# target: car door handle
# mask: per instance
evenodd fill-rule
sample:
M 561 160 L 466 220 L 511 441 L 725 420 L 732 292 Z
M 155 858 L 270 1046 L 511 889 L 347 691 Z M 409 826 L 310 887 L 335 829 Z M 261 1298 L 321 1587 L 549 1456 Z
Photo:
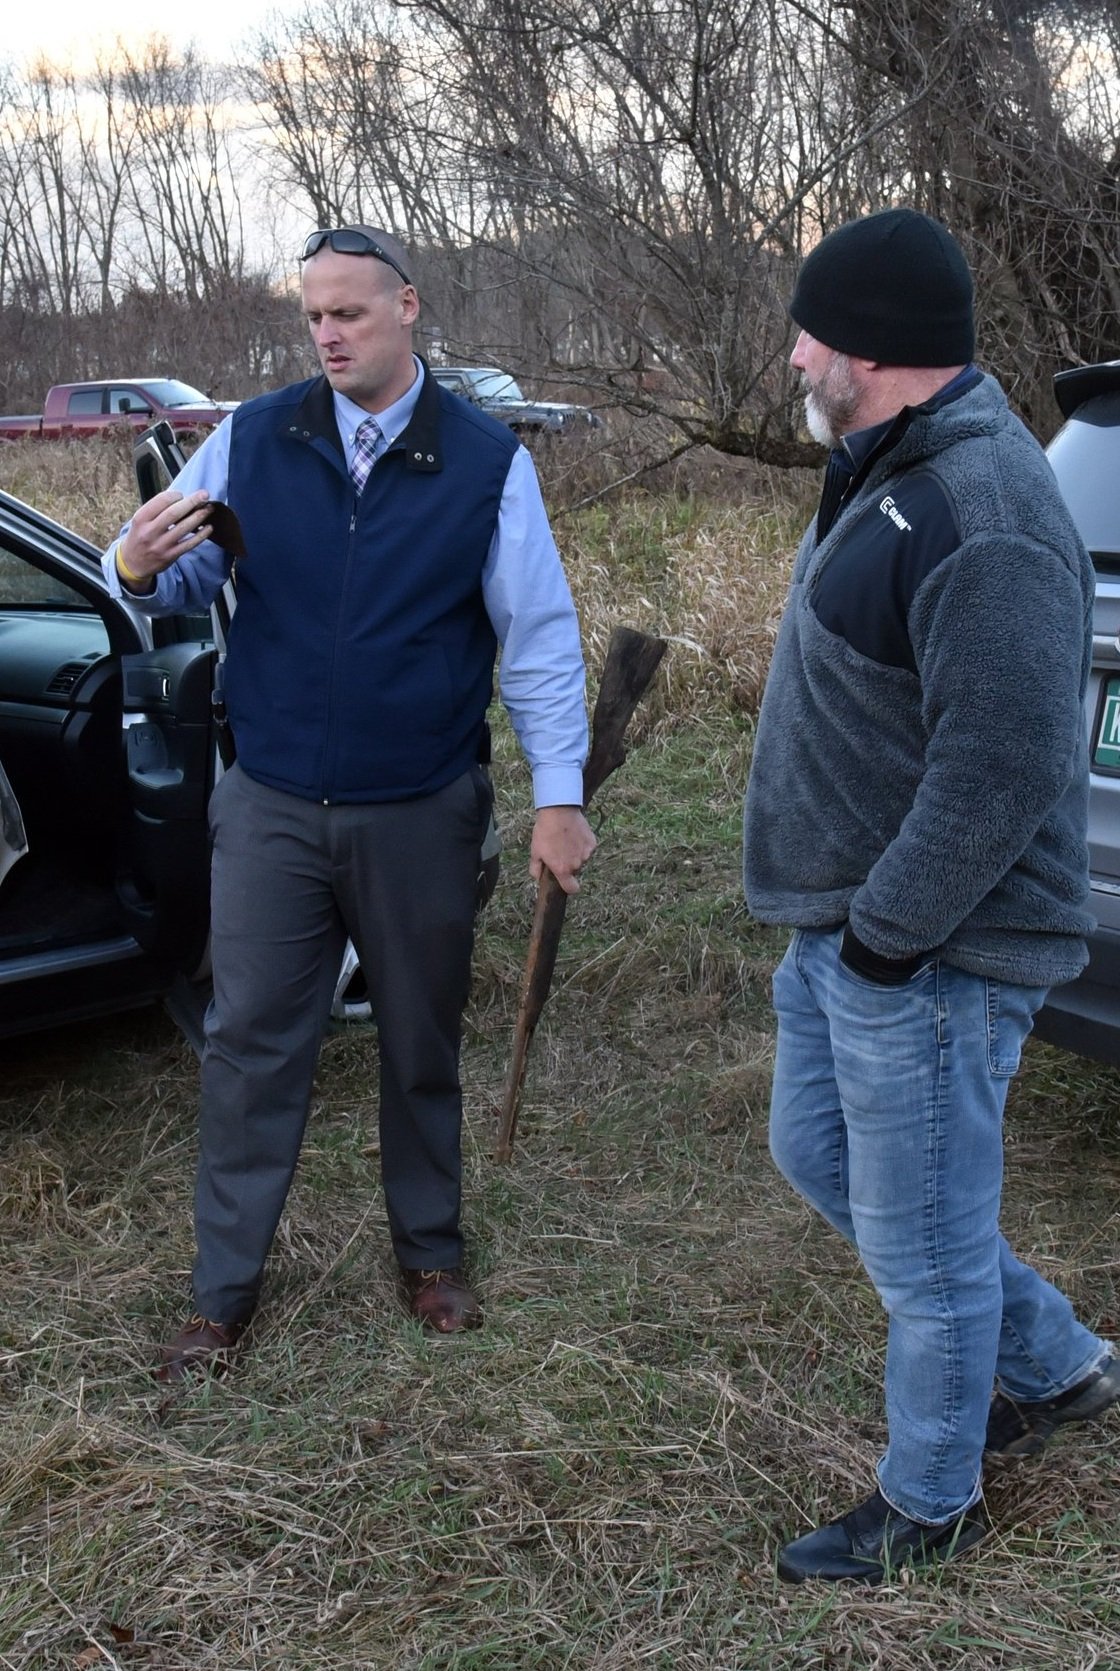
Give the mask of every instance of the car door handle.
M 143 667 L 139 668 L 129 667 L 124 670 L 125 697 L 127 702 L 145 704 L 150 702 L 167 703 L 171 693 L 171 680 L 169 672 L 163 669 Z

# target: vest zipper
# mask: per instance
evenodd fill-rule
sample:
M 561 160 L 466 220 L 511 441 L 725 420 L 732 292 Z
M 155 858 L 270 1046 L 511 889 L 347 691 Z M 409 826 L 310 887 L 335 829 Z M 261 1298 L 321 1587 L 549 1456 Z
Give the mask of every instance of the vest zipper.
M 334 786 L 336 763 L 336 726 L 338 674 L 342 620 L 352 562 L 358 507 L 358 495 L 354 493 L 349 521 L 345 570 L 339 593 L 339 613 L 336 621 L 328 691 L 328 716 L 323 759 L 323 789 L 328 790 Z M 322 797 L 322 805 L 329 807 L 332 803 L 329 792 Z

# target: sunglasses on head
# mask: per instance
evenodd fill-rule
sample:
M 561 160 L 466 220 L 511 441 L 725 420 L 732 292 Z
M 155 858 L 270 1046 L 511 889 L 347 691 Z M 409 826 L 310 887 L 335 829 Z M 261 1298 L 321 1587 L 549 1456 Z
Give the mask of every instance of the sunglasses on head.
M 354 255 L 370 255 L 389 265 L 400 277 L 405 284 L 411 285 L 413 281 L 397 261 L 382 247 L 365 233 L 351 229 L 318 229 L 307 236 L 300 259 L 305 262 L 327 245 L 335 252 Z

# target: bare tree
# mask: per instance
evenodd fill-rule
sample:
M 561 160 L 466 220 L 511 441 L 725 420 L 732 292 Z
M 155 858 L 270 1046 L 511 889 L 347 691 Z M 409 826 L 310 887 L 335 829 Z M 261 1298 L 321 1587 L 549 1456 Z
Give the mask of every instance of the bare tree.
M 102 312 L 112 307 L 119 232 L 138 135 L 123 93 L 119 69 L 112 57 L 100 56 L 87 85 L 87 100 L 96 113 L 95 121 L 77 122 L 75 135 L 84 187 L 76 208 L 89 267 L 96 276 L 96 304 Z
M 437 65 L 443 105 L 453 113 L 466 176 L 479 183 L 487 213 L 474 223 L 460 213 L 457 240 L 484 246 L 520 309 L 513 334 L 539 366 L 669 421 L 682 446 L 706 442 L 723 450 L 793 463 L 817 455 L 795 436 L 784 305 L 793 266 L 816 224 L 827 219 L 835 182 L 876 131 L 901 119 L 904 94 L 858 125 L 833 65 L 829 31 L 780 0 L 480 0 L 415 0 L 423 63 Z
M 886 97 L 908 96 L 908 120 L 868 149 L 869 203 L 905 198 L 948 220 L 965 244 L 977 270 L 982 349 L 1030 421 L 1044 434 L 1054 425 L 1051 376 L 1056 367 L 1120 354 L 1120 53 L 1120 14 L 1110 0 L 900 0 L 885 9 L 869 0 L 852 0 L 843 36 L 846 80 L 857 108 L 868 109 Z
M 447 133 L 447 113 L 439 107 L 438 92 L 417 61 L 415 33 L 391 5 L 354 0 L 319 0 L 259 33 L 246 81 L 285 182 L 304 195 L 317 225 L 330 226 L 346 220 L 391 226 L 414 248 L 443 238 L 452 222 L 448 193 L 458 191 L 460 149 Z
M 245 267 L 242 214 L 231 130 L 225 120 L 225 105 L 232 86 L 226 71 L 207 64 L 191 48 L 177 58 L 164 40 L 152 39 L 139 57 L 119 47 L 120 82 L 128 101 L 135 138 L 129 174 L 131 219 L 147 279 L 159 291 L 181 290 L 195 299 L 215 299 L 242 275 Z
M 23 79 L 8 71 L 0 127 L 0 188 L 7 204 L 0 241 L 0 383 L 7 399 L 39 400 L 50 382 L 146 369 L 179 375 L 226 394 L 244 393 L 287 374 L 293 351 L 294 310 L 261 273 L 247 271 L 241 222 L 239 132 L 228 119 L 229 78 L 189 53 L 176 59 L 163 42 L 153 41 L 138 57 L 119 47 L 84 78 L 41 62 Z
M 1056 365 L 1120 353 L 1120 217 L 1117 196 L 1120 11 L 1112 0 L 905 0 L 888 8 L 873 0 L 625 0 L 414 0 L 408 7 L 425 41 L 417 61 L 437 66 L 441 102 L 487 212 L 459 217 L 458 242 L 488 249 L 490 292 L 504 284 L 516 303 L 509 333 L 527 358 L 594 382 L 603 369 L 634 410 L 659 410 L 683 438 L 770 458 L 799 459 L 784 355 L 788 326 L 783 309 L 796 261 L 819 235 L 844 218 L 893 202 L 914 202 L 945 218 L 962 238 L 978 272 L 982 352 L 1040 432 L 1053 426 L 1050 376 Z M 476 281 L 474 315 L 459 311 L 463 335 L 483 339 Z
M 777 0 L 673 0 L 622 5 L 596 0 L 418 0 L 414 6 L 364 6 L 357 0 L 324 0 L 259 40 L 253 92 L 289 175 L 323 225 L 346 219 L 391 223 L 425 253 L 428 328 L 448 354 L 484 345 L 506 364 L 583 386 L 602 399 L 667 419 L 683 447 L 705 440 L 728 450 L 791 459 L 808 456 L 794 437 L 784 356 L 784 278 L 803 241 L 803 218 L 840 156 L 854 151 L 850 133 L 835 139 L 837 97 L 821 36 Z
M 80 128 L 75 77 L 55 71 L 45 61 L 35 65 L 22 86 L 10 85 L 0 129 L 0 174 L 6 207 L 4 271 L 9 293 L 29 306 L 70 315 L 80 303 L 82 212 L 87 185 L 80 162 Z
M 119 44 L 114 54 L 101 57 L 88 78 L 41 60 L 22 82 L 9 71 L 0 126 L 0 181 L 7 209 L 0 258 L 1 297 L 70 316 L 94 301 L 102 308 L 136 279 L 139 253 L 144 278 L 158 291 L 206 298 L 223 292 L 245 272 L 237 132 L 227 118 L 230 76 L 188 52 L 176 58 L 165 41 L 153 37 L 138 56 Z

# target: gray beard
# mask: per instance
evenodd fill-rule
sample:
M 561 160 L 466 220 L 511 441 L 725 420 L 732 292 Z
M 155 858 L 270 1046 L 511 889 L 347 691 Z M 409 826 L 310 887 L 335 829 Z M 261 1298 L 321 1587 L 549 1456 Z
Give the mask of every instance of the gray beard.
M 838 444 L 839 437 L 834 434 L 828 418 L 812 393 L 805 395 L 805 415 L 806 425 L 813 439 L 825 446 L 832 448 Z

